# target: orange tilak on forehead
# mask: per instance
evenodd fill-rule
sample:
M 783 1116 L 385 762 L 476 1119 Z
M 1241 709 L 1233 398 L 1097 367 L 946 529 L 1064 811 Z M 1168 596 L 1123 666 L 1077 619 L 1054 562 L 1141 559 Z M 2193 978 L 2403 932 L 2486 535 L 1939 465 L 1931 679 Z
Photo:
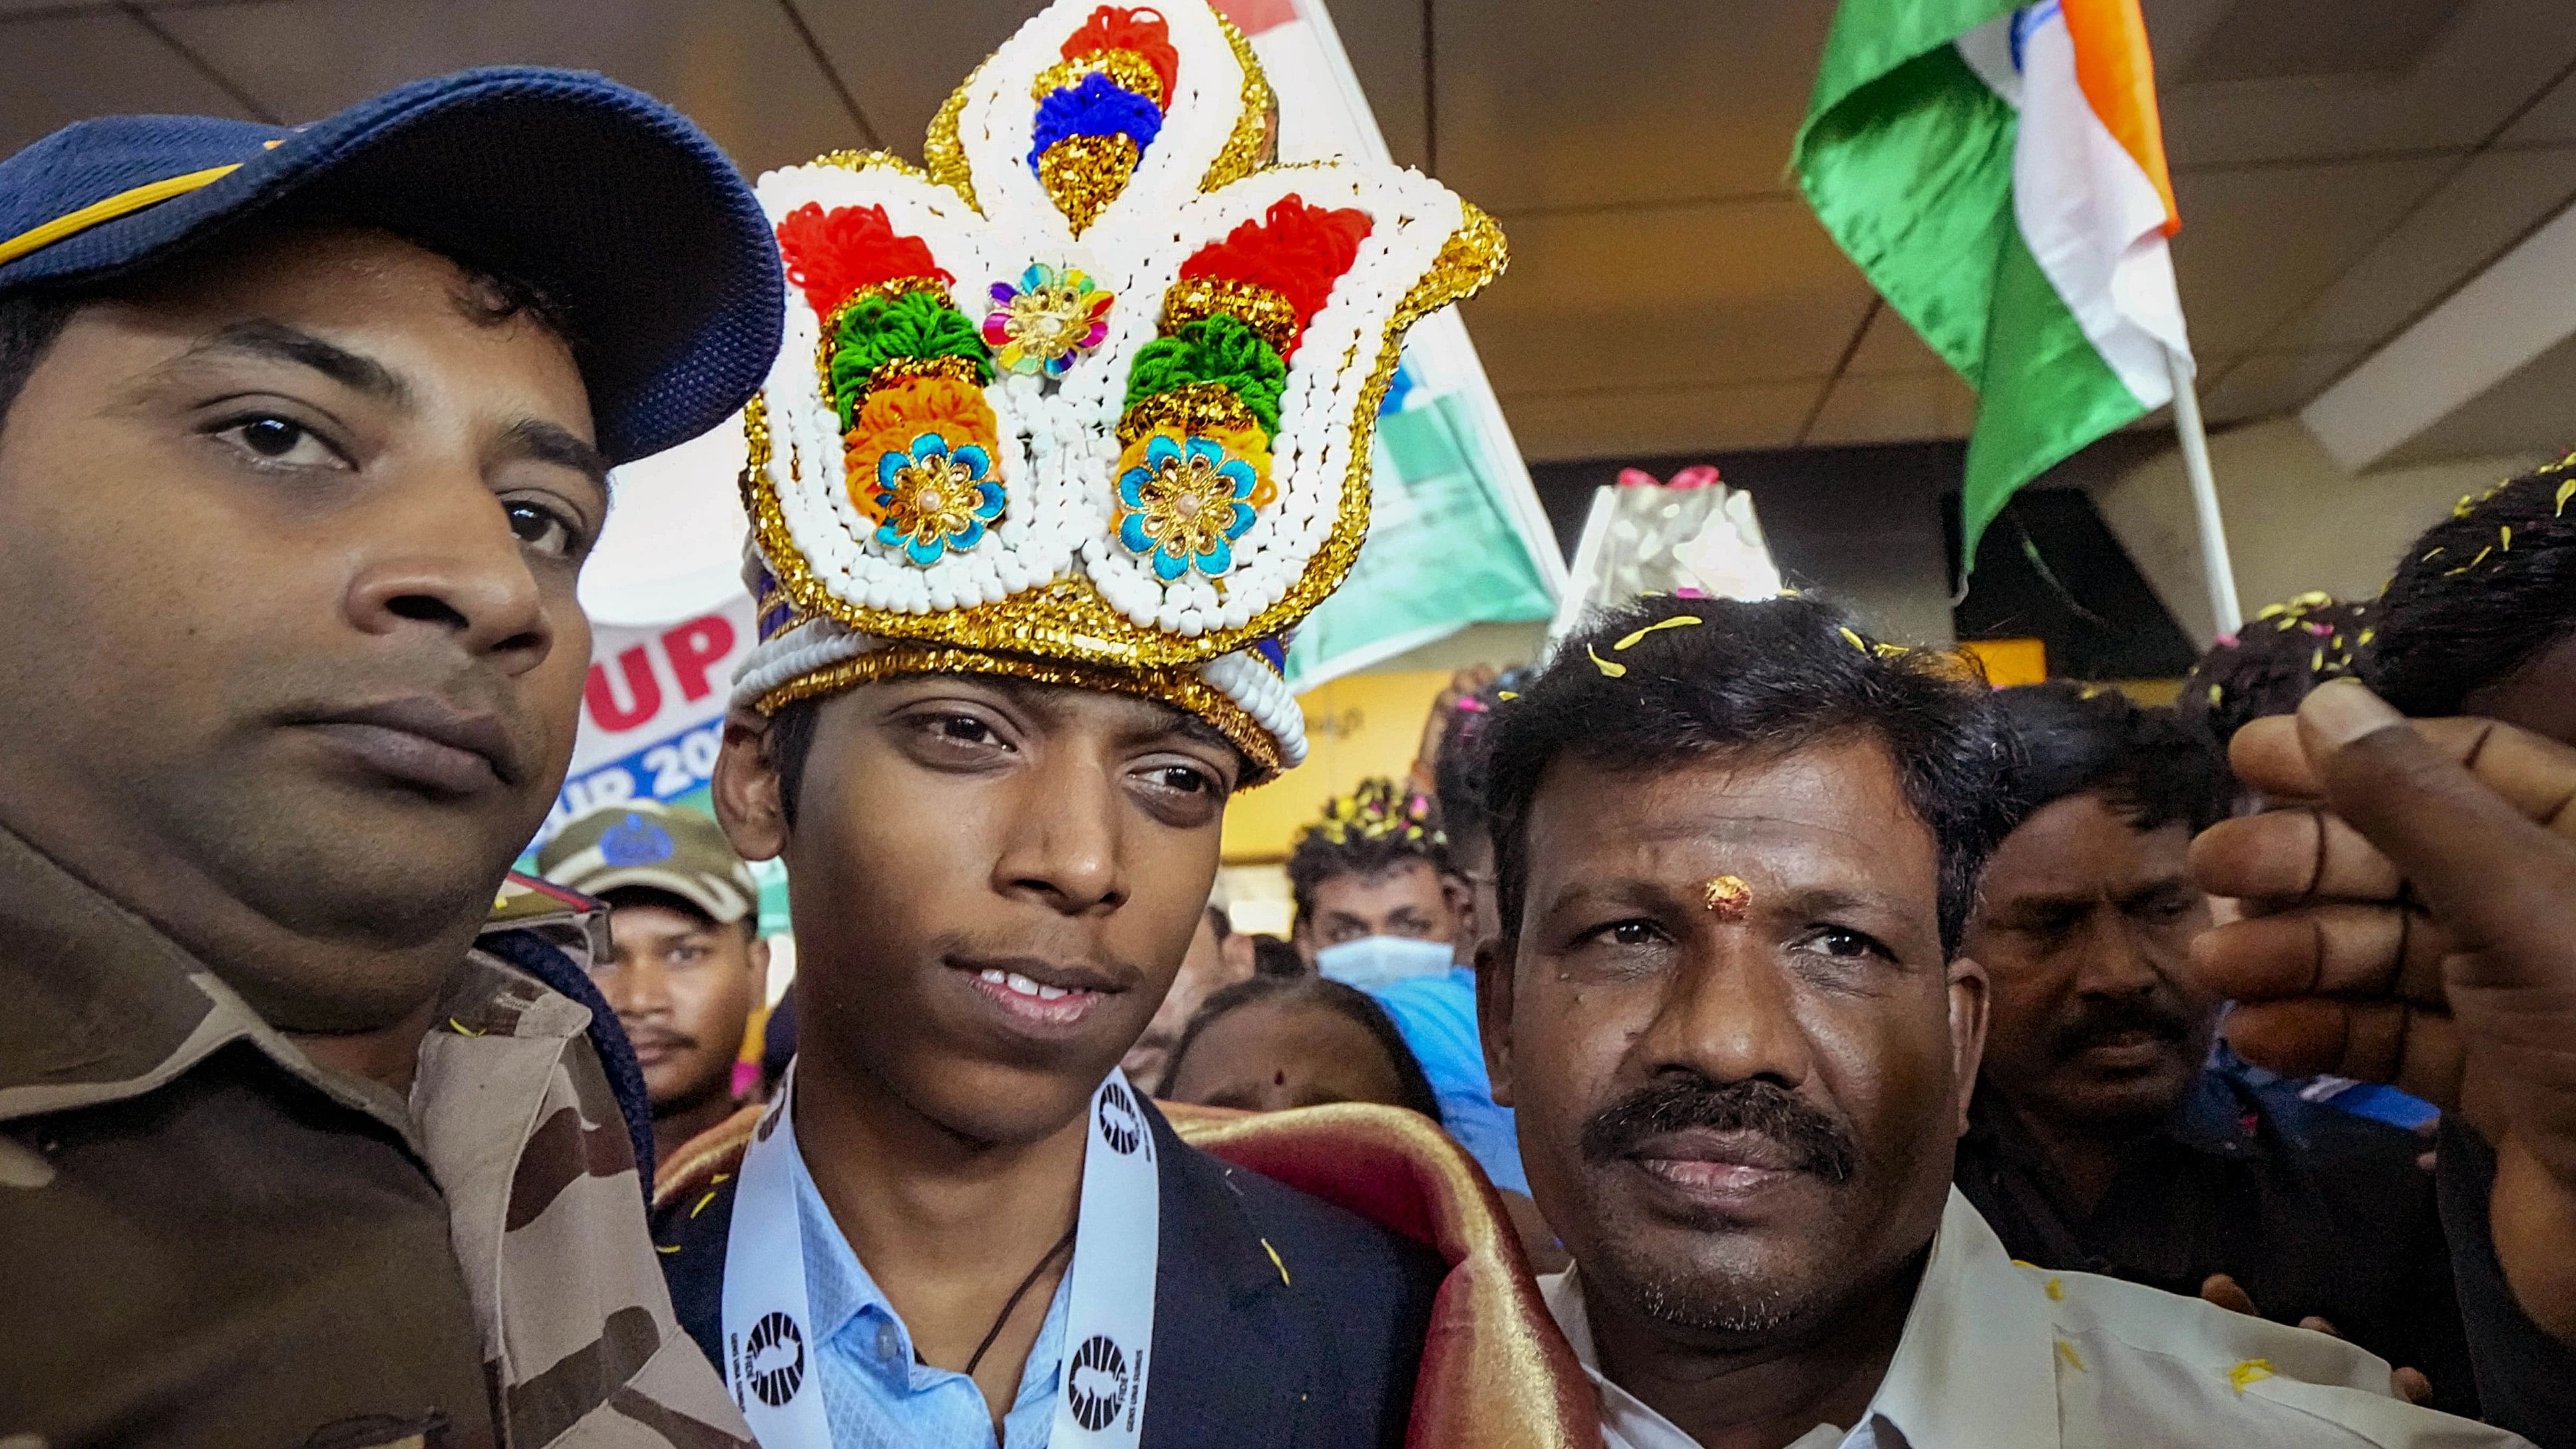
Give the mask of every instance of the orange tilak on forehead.
M 1730 874 L 1715 876 L 1703 884 L 1702 893 L 1704 905 L 1722 921 L 1733 923 L 1746 919 L 1751 906 L 1753 894 L 1751 887 L 1740 877 Z

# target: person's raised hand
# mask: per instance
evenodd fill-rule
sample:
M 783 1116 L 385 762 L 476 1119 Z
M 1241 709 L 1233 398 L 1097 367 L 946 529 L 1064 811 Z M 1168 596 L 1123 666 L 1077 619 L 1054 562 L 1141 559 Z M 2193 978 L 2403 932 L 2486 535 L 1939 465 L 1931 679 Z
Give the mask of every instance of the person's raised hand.
M 2193 945 L 2194 972 L 2205 989 L 2237 999 L 2227 1038 L 2246 1057 L 2289 1074 L 2323 1072 L 2389 1082 L 2461 1114 L 2497 1145 L 2498 1165 L 2490 1218 L 2498 1254 L 2517 1299 L 2546 1329 L 2576 1344 L 2576 751 L 2492 720 L 2405 721 L 2358 682 L 2336 680 L 2312 692 L 2297 716 L 2256 721 L 2238 733 L 2230 753 L 2240 776 L 2286 810 L 2216 825 L 2193 844 L 2193 870 L 2205 890 L 2246 899 L 2248 918 L 2209 931 Z

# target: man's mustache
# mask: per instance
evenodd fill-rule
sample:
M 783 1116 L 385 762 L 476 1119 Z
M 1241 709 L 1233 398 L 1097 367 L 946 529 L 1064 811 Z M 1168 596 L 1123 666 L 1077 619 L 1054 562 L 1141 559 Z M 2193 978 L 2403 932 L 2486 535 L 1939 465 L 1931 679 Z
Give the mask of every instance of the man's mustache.
M 1580 1147 L 1587 1162 L 1607 1162 L 1622 1158 L 1652 1139 L 1692 1128 L 1760 1134 L 1791 1150 L 1799 1169 L 1836 1184 L 1848 1180 L 1857 1168 L 1858 1150 L 1850 1135 L 1827 1115 L 1786 1088 L 1757 1078 L 1721 1084 L 1695 1077 L 1668 1077 L 1652 1082 L 1592 1116 L 1585 1124 Z
M 2057 1060 L 2070 1060 L 2109 1037 L 2130 1032 L 2143 1032 L 2159 1039 L 2178 1043 L 2188 1039 L 2191 1024 L 2178 1010 L 2148 997 L 2086 1000 L 2073 1016 L 2059 1025 L 2050 1033 L 2050 1046 Z

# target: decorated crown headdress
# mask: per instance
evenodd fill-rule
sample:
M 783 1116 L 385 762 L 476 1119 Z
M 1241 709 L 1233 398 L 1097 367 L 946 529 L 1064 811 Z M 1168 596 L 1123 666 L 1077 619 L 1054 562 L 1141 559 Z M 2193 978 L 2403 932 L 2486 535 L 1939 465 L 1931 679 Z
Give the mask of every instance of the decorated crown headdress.
M 1415 171 L 1345 162 L 1263 165 L 1273 113 L 1268 84 L 1240 33 L 1199 0 L 1139 10 L 1058 0 L 994 53 L 936 115 L 922 169 L 883 153 L 838 153 L 762 176 L 756 191 L 776 230 L 792 289 L 782 355 L 747 414 L 751 462 L 744 476 L 761 641 L 737 677 L 734 701 L 762 710 L 870 680 L 931 671 L 999 674 L 1145 694 L 1205 717 L 1246 753 L 1256 781 L 1304 757 L 1303 719 L 1281 676 L 1287 632 L 1343 581 L 1366 534 L 1372 426 L 1410 323 L 1485 284 L 1504 264 L 1503 238 L 1487 216 Z

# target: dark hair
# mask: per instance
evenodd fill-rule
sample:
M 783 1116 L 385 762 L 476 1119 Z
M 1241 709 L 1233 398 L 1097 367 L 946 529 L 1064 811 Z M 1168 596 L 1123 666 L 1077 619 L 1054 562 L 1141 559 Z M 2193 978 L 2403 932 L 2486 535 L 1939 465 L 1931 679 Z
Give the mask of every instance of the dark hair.
M 1326 881 L 1347 877 L 1373 877 L 1416 860 L 1445 875 L 1453 871 L 1436 806 L 1389 779 L 1364 780 L 1352 796 L 1333 802 L 1336 809 L 1355 801 L 1364 802 L 1357 817 L 1370 828 L 1336 828 L 1339 822 L 1331 818 L 1300 833 L 1286 863 L 1297 922 L 1304 923 L 1312 913 L 1314 892 Z M 1410 817 L 1376 813 L 1381 804 L 1391 811 L 1412 811 Z
M 2000 690 L 1995 699 L 2017 742 L 2020 761 L 2013 790 L 2016 825 L 2052 802 L 2080 794 L 2098 794 L 2141 833 L 2179 822 L 2195 833 L 2228 816 L 2234 784 L 2207 738 L 2185 724 L 2173 709 L 2139 706 L 2114 689 L 2054 682 Z
M 810 697 L 781 704 L 770 714 L 765 746 L 768 760 L 778 779 L 782 818 L 790 830 L 795 826 L 803 777 L 818 729 L 821 697 Z
M 1388 1056 L 1399 1083 L 1400 1104 L 1436 1122 L 1442 1121 L 1438 1102 L 1420 1062 L 1381 1005 L 1366 994 L 1343 983 L 1312 975 L 1280 976 L 1258 975 L 1229 985 L 1210 996 L 1191 1019 L 1172 1050 L 1154 1095 L 1169 1099 L 1183 1060 L 1205 1030 L 1221 1017 L 1243 1007 L 1268 1003 L 1322 1007 L 1340 1014 L 1364 1028 Z
M 1527 881 L 1529 818 L 1545 769 L 1561 756 L 1626 774 L 1644 775 L 1713 757 L 1779 758 L 1807 747 L 1858 738 L 1886 748 L 1909 804 L 1938 845 L 1939 932 L 1945 953 L 1956 954 L 1985 863 L 2011 825 L 2006 798 L 2013 745 L 1974 666 L 1951 654 L 1874 643 L 1837 609 L 1810 598 L 1786 597 L 1758 602 L 1653 597 L 1614 611 L 1565 641 L 1526 689 L 1496 712 L 1486 737 L 1502 925 L 1506 945 L 1516 944 Z M 1699 627 L 1669 627 L 1687 617 Z
M 1205 915 L 1212 932 L 1221 944 L 1235 933 L 1230 916 L 1223 907 L 1210 903 L 1205 909 Z
M 2317 591 L 2266 607 L 2231 636 L 2220 639 L 2193 664 L 2178 692 L 2174 708 L 2184 723 L 2210 740 L 2222 757 L 2235 733 L 2254 718 L 2293 712 L 2315 685 L 2353 671 L 2355 657 L 2369 637 L 2375 609 L 2369 604 L 2338 601 Z
M 30 376 L 84 300 L 74 295 L 29 291 L 0 293 L 0 427 L 5 427 L 6 417 Z
M 1469 836 L 1490 833 L 1491 823 L 1487 809 L 1486 727 L 1505 694 L 1516 694 L 1528 680 L 1528 670 L 1517 669 L 1505 672 L 1493 685 L 1457 703 L 1445 723 L 1434 769 L 1434 795 L 1446 833 L 1453 842 Z
M 1255 976 L 1290 978 L 1311 974 L 1303 958 L 1290 943 L 1279 937 L 1265 933 L 1252 935 Z
M 2576 629 L 2576 518 L 2567 514 L 2576 497 L 2576 453 L 2460 501 L 2449 516 L 2417 538 L 2384 588 L 2374 615 L 2375 642 L 2362 653 L 2362 676 L 2389 703 L 2412 717 L 2460 714 L 2469 695 L 2502 679 Z

